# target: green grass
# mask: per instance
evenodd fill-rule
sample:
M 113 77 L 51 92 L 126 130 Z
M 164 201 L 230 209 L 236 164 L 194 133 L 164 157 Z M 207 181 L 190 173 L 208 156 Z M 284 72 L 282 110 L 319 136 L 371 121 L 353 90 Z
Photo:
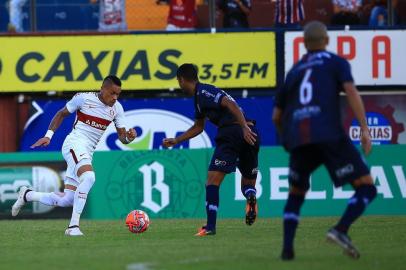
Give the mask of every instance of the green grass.
M 339 248 L 325 242 L 325 232 L 338 219 L 334 218 L 303 218 L 297 233 L 296 244 L 296 260 L 292 262 L 283 262 L 279 259 L 282 237 L 281 219 L 260 219 L 251 227 L 246 226 L 242 220 L 230 219 L 220 219 L 218 223 L 217 236 L 198 238 L 193 236 L 198 226 L 203 224 L 203 220 L 165 219 L 153 220 L 148 231 L 140 235 L 131 234 L 120 221 L 82 221 L 81 228 L 86 237 L 70 238 L 63 235 L 67 220 L 30 220 L 0 221 L 0 269 L 20 269 L 39 270 L 54 269 L 60 270 L 67 269 L 136 269 L 140 270 L 167 269 L 219 269 L 223 270 L 286 269 L 316 270 L 379 269 L 406 269 L 406 217 L 376 217 L 370 216 L 361 218 L 351 230 L 352 239 L 361 252 L 361 260 L 355 261 L 343 255 Z

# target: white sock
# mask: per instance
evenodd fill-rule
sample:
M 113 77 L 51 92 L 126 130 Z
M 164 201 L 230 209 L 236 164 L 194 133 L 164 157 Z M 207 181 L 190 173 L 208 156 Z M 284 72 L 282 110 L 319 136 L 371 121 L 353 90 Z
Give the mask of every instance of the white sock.
M 53 193 L 55 192 L 48 193 L 32 191 L 27 192 L 26 195 L 26 200 L 28 201 L 32 201 L 39 202 L 46 205 L 50 206 L 54 206 L 67 207 L 72 206 L 73 202 L 73 200 L 74 192 L 70 190 L 65 190 L 65 193 Z
M 25 195 L 25 197 L 27 201 L 27 202 L 36 201 L 40 201 L 43 196 L 47 194 L 50 194 L 48 193 L 39 192 L 33 191 L 28 191 Z
M 87 198 L 87 196 L 95 181 L 95 173 L 92 171 L 86 171 L 79 177 L 80 183 L 75 192 L 74 197 L 72 216 L 69 226 L 69 227 L 74 226 L 79 226 L 80 216 L 84 208 Z

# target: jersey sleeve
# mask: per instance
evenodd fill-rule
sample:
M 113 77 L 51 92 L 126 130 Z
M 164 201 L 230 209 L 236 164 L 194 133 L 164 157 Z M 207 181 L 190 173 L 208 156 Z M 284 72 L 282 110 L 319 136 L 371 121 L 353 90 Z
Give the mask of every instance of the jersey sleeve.
M 351 68 L 349 62 L 346 60 L 341 58 L 341 60 L 339 57 L 338 65 L 336 66 L 337 70 L 337 74 L 338 80 L 340 83 L 351 82 L 355 81 L 354 80 L 351 72 Z
M 113 121 L 117 129 L 118 128 L 126 128 L 125 123 L 125 119 L 124 110 L 121 104 L 117 102 L 116 102 L 118 106 L 117 107 L 117 113 Z
M 226 97 L 226 96 L 225 92 L 218 89 L 218 91 L 214 91 L 204 90 L 201 92 L 200 99 L 200 103 L 204 108 L 213 109 L 219 108 L 221 105 L 222 98 Z
M 66 103 L 66 107 L 69 112 L 72 113 L 78 110 L 82 107 L 85 102 L 84 94 L 78 93 L 70 100 Z
M 196 119 L 200 119 L 205 117 L 205 111 L 208 110 L 220 108 L 222 99 L 223 98 L 227 96 L 225 92 L 221 90 L 216 88 L 211 88 L 213 89 L 207 88 L 209 89 L 204 89 L 200 92 L 196 98 L 195 103 L 195 117 Z

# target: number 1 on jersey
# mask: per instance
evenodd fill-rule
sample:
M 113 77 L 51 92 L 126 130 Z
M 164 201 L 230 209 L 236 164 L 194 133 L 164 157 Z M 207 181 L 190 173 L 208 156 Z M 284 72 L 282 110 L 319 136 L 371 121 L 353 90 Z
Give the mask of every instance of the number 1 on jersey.
M 301 105 L 307 105 L 312 99 L 312 84 L 309 80 L 310 77 L 312 72 L 312 69 L 307 69 L 303 79 L 300 86 L 300 97 L 299 97 Z

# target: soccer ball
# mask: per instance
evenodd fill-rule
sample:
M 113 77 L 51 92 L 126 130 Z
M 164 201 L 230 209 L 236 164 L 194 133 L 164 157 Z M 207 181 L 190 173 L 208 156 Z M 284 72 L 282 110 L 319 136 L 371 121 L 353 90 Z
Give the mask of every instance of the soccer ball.
M 147 230 L 149 226 L 150 222 L 148 215 L 143 211 L 141 210 L 133 210 L 127 215 L 126 220 L 126 225 L 131 233 L 141 233 Z

